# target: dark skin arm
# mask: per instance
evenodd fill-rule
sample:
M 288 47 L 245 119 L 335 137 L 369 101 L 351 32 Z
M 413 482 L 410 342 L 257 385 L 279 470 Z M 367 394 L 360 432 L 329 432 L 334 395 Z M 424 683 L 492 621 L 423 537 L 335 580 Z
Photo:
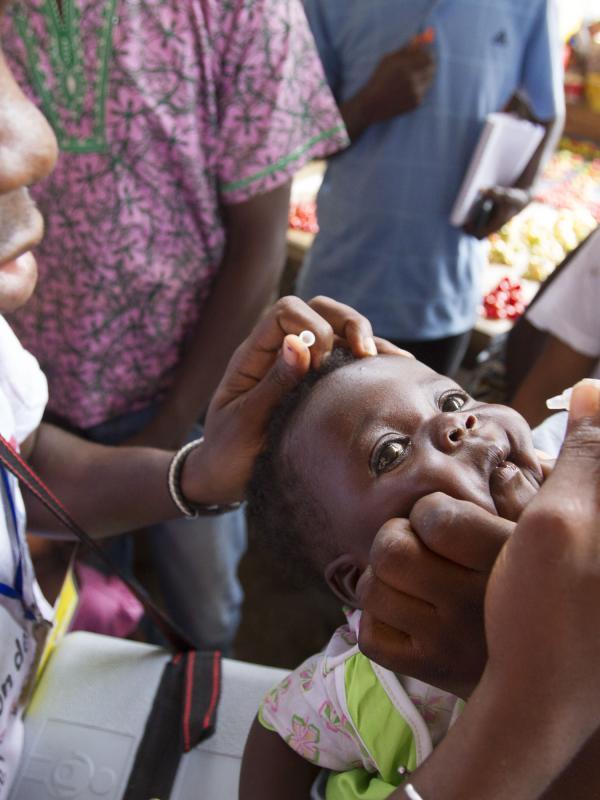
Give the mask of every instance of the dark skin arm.
M 520 386 L 511 402 L 512 407 L 521 413 L 532 427 L 536 426 L 552 413 L 546 406 L 545 400 L 559 394 L 566 388 L 589 375 L 597 362 L 595 358 L 580 353 L 555 336 L 549 335 L 544 345 L 542 352 Z
M 435 65 L 429 44 L 432 38 L 432 33 L 414 39 L 407 45 L 384 56 L 367 82 L 354 96 L 340 105 L 340 110 L 352 143 L 357 140 L 368 127 L 376 123 L 388 121 L 399 115 L 407 113 L 420 106 L 435 75 Z
M 256 717 L 249 734 L 244 752 L 240 776 L 239 791 L 239 800 L 306 800 L 310 795 L 310 790 L 319 771 L 319 767 L 302 758 L 289 747 L 277 733 L 265 729 Z
M 235 349 L 248 334 L 267 305 L 273 301 L 285 259 L 287 221 L 290 187 L 289 183 L 245 202 L 223 207 L 226 231 L 226 250 L 209 297 L 203 308 L 201 317 L 180 361 L 173 382 L 156 415 L 149 425 L 136 436 L 129 440 L 129 444 L 175 449 L 182 444 L 191 428 L 205 413 L 211 398 Z
M 382 351 L 399 351 L 387 342 L 372 339 L 372 328 L 366 319 L 352 309 L 327 298 L 315 298 L 310 306 L 297 298 L 287 297 L 275 304 L 236 351 L 216 392 L 207 414 L 203 444 L 194 450 L 185 461 L 181 478 L 181 488 L 186 499 L 198 503 L 227 503 L 242 499 L 254 459 L 261 449 L 265 427 L 273 409 L 313 364 L 317 366 L 339 338 L 344 339 L 357 356 L 374 355 L 378 345 Z M 104 536 L 132 530 L 180 515 L 167 490 L 167 471 L 173 452 L 144 447 L 108 447 L 88 442 L 50 425 L 43 424 L 22 446 L 23 455 L 70 511 L 77 522 L 93 536 Z M 31 495 L 25 495 L 30 528 L 55 532 L 57 521 Z M 296 335 L 306 328 L 315 332 L 316 342 L 309 350 Z
M 116 448 L 93 444 L 54 426 L 43 423 L 22 445 L 22 454 L 31 466 L 67 508 L 75 519 L 89 534 L 100 536 L 131 530 L 165 519 L 174 518 L 181 515 L 170 498 L 167 488 L 166 475 L 173 452 L 140 447 Z M 32 530 L 50 531 L 67 535 L 66 531 L 57 528 L 58 522 L 34 496 L 24 490 L 29 526 Z

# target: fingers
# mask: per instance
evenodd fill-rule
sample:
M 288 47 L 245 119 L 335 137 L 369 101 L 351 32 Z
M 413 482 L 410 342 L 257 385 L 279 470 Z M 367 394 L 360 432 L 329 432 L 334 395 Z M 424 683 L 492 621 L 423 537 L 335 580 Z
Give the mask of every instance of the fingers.
M 412 523 L 404 519 L 392 519 L 382 526 L 373 543 L 370 553 L 370 564 L 378 579 L 402 593 L 434 606 L 443 605 L 451 598 L 464 596 L 465 584 L 470 577 L 462 564 L 452 557 L 453 551 L 452 546 L 446 545 L 445 552 L 436 552 L 417 529 L 413 530 Z M 401 609 L 397 618 L 393 607 L 385 621 L 397 627 L 402 627 L 405 612 Z M 475 569 L 468 564 L 468 570 Z M 480 557 L 478 564 L 484 560 Z
M 281 349 L 271 367 L 263 378 L 252 389 L 252 402 L 247 404 L 248 425 L 253 424 L 259 426 L 265 425 L 275 407 L 277 407 L 283 398 L 304 376 L 310 367 L 311 357 L 309 348 L 293 333 L 284 338 Z M 250 415 L 253 419 L 251 424 Z
M 357 356 L 375 355 L 377 351 L 369 321 L 354 310 L 327 298 L 316 298 L 315 308 L 295 297 L 280 298 L 267 312 L 251 333 L 234 354 L 218 391 L 220 404 L 226 402 L 249 391 L 265 377 L 274 364 L 285 337 L 290 334 L 298 334 L 305 330 L 311 330 L 315 336 L 315 344 L 306 350 L 313 366 L 317 367 L 333 347 L 336 334 L 345 335 Z M 302 374 L 303 358 L 293 366 L 294 352 L 298 352 L 298 347 L 290 345 L 289 366 Z
M 483 621 L 483 605 L 488 575 L 464 568 L 428 550 L 412 531 L 408 520 L 390 520 L 378 533 L 371 550 L 371 560 L 358 582 L 357 594 L 362 613 L 358 645 L 367 656 L 392 670 L 416 677 L 463 696 L 467 695 L 480 676 L 486 655 Z
M 331 328 L 332 333 L 345 340 L 354 354 L 359 357 L 377 355 L 377 348 L 373 335 L 371 324 L 366 318 L 350 307 L 325 296 L 318 296 L 309 301 L 310 308 L 324 319 Z M 318 366 L 323 355 L 333 348 L 333 334 L 327 341 L 327 346 L 316 364 L 313 351 L 313 365 Z
M 581 572 L 583 565 L 591 571 L 598 560 L 598 542 L 600 510 L 600 389 L 592 384 L 579 383 L 574 389 L 571 398 L 567 435 L 553 471 L 521 517 L 515 533 L 515 553 L 517 544 L 523 552 L 528 546 L 539 561 L 563 563 L 564 575 L 568 575 L 568 562 L 573 570 Z
M 496 186 L 488 189 L 483 192 L 484 196 L 489 198 L 499 204 L 509 204 L 522 209 L 530 200 L 530 194 L 527 190 L 516 187 L 510 187 Z
M 408 351 L 398 347 L 386 339 L 379 337 L 374 337 L 378 354 L 399 355 L 414 359 L 414 355 Z
M 384 623 L 378 618 L 373 616 L 367 611 L 363 611 L 361 617 L 358 641 L 360 650 L 370 659 L 380 665 L 394 671 L 409 675 L 419 675 L 418 663 L 422 660 L 412 637 L 404 632 Z
M 357 594 L 361 608 L 372 608 L 376 603 L 378 614 L 378 619 L 409 636 L 410 632 L 430 624 L 436 613 L 435 606 L 425 600 L 407 593 L 392 585 L 381 580 L 381 575 L 376 573 L 373 566 L 368 566 L 361 575 L 357 585 Z
M 490 479 L 490 490 L 498 514 L 508 520 L 516 522 L 526 506 L 536 495 L 538 491 L 538 487 L 532 484 L 515 465 L 507 463 L 501 469 L 495 470 Z
M 573 390 L 570 402 L 569 421 L 566 438 L 558 458 L 553 472 L 544 485 L 547 495 L 556 487 L 563 496 L 566 492 L 565 486 L 576 488 L 576 498 L 591 492 L 598 504 L 598 485 L 600 478 L 600 389 L 593 382 L 580 382 Z
M 468 501 L 457 500 L 441 493 L 436 493 L 420 499 L 413 508 L 410 518 L 410 525 L 427 548 L 437 555 L 468 569 L 486 573 L 490 571 L 501 549 L 514 529 L 514 523 L 494 515 Z
M 410 44 L 416 45 L 414 44 L 424 45 L 431 44 L 435 39 L 435 28 L 431 27 L 426 28 L 422 33 L 418 34 L 412 38 Z

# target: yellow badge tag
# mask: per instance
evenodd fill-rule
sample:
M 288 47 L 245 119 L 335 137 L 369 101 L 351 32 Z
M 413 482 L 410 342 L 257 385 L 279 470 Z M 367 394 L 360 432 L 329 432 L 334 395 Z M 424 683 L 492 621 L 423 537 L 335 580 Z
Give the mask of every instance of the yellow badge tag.
M 44 649 L 38 667 L 36 680 L 38 680 L 52 652 L 64 635 L 69 629 L 79 602 L 79 591 L 74 570 L 74 558 L 72 558 L 69 565 L 60 593 L 55 603 L 54 609 L 55 613 L 53 626 L 46 639 Z

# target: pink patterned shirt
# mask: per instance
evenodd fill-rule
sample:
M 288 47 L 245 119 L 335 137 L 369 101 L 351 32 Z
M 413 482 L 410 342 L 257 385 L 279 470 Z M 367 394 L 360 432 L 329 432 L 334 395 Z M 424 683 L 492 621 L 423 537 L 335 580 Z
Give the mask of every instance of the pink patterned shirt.
M 348 141 L 326 81 L 299 0 L 62 0 L 62 15 L 55 0 L 23 0 L 15 5 L 4 41 L 9 61 L 22 85 L 28 85 L 54 128 L 62 151 L 55 174 L 32 192 L 47 221 L 46 237 L 38 252 L 40 282 L 33 300 L 10 320 L 25 346 L 37 356 L 50 381 L 50 409 L 82 428 L 152 404 L 168 386 L 183 345 L 197 323 L 223 255 L 225 234 L 221 206 L 241 202 L 282 185 L 306 160 L 336 151 Z

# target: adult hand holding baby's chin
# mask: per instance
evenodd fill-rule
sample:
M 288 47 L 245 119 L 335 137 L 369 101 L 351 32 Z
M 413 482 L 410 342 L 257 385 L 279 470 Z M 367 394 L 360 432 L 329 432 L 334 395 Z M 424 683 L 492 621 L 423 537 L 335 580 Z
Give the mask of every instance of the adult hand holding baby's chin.
M 425 763 L 411 775 L 411 792 L 419 797 L 504 799 L 508 797 L 529 800 L 595 799 L 600 797 L 600 610 L 600 389 L 590 385 L 578 385 L 572 394 L 569 430 L 554 471 L 524 510 L 494 564 L 485 595 L 485 626 L 489 657 L 482 676 L 459 719 Z M 393 797 L 406 794 L 400 790 Z
M 235 351 L 207 412 L 203 445 L 193 451 L 186 460 L 182 477 L 182 488 L 186 499 L 200 503 L 227 503 L 242 499 L 254 460 L 262 445 L 265 427 L 272 412 L 284 396 L 306 373 L 311 366 L 317 367 L 336 344 L 345 342 L 357 357 L 373 356 L 380 352 L 403 353 L 386 341 L 374 338 L 370 322 L 352 308 L 325 297 L 318 297 L 307 303 L 295 297 L 284 297 L 271 307 L 249 336 Z M 310 348 L 298 337 L 305 329 L 315 334 L 315 342 Z
M 502 547 L 514 529 L 514 523 L 493 514 L 472 503 L 437 493 L 423 498 L 416 503 L 408 520 L 391 519 L 378 533 L 371 550 L 370 564 L 359 582 L 359 599 L 363 612 L 360 631 L 360 647 L 371 659 L 397 672 L 415 677 L 466 699 L 480 679 L 487 657 L 484 624 L 484 599 L 489 574 Z

